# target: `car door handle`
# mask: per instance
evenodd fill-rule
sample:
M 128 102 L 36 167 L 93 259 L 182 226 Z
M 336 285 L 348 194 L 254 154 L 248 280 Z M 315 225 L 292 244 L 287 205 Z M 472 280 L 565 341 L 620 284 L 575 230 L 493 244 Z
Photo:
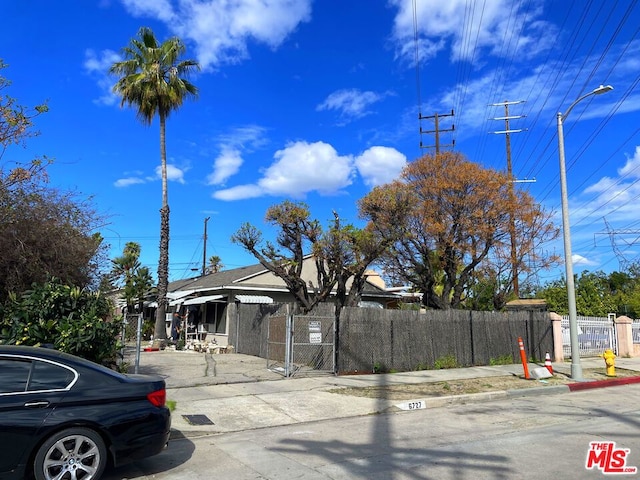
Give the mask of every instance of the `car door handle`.
M 50 402 L 46 401 L 34 401 L 32 402 L 28 402 L 24 404 L 25 407 L 30 408 L 43 408 L 48 406 Z

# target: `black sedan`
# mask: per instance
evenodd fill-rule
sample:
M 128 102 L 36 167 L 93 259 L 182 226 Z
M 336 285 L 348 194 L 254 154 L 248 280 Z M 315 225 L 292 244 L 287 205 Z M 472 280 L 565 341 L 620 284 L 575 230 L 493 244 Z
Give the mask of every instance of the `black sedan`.
M 23 479 L 35 476 L 36 480 L 98 480 L 108 464 L 115 466 L 159 453 L 168 444 L 171 422 L 170 412 L 165 403 L 166 397 L 165 382 L 160 376 L 124 375 L 81 358 L 44 348 L 0 345 L 0 479 Z

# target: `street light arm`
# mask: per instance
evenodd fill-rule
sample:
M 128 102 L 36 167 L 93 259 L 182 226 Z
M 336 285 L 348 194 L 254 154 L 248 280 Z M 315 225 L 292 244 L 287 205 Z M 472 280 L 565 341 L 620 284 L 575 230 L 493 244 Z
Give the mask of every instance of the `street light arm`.
M 612 90 L 614 88 L 610 85 L 605 86 L 601 85 L 599 87 L 588 93 L 582 96 L 577 99 L 569 106 L 564 114 L 560 114 L 561 120 L 564 122 L 572 109 L 581 101 L 590 96 L 594 95 L 598 95 Z

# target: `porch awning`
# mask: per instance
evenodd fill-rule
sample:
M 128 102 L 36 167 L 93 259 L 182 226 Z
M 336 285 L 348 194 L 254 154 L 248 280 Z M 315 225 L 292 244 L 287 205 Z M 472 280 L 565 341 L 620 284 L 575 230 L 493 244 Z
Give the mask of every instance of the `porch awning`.
M 236 300 L 240 302 L 246 304 L 270 304 L 274 303 L 272 298 L 268 296 L 264 295 L 236 295 Z
M 202 296 L 188 299 L 183 302 L 182 305 L 193 305 L 202 304 L 213 301 L 219 300 L 225 298 L 225 296 L 223 295 L 211 295 L 207 296 Z

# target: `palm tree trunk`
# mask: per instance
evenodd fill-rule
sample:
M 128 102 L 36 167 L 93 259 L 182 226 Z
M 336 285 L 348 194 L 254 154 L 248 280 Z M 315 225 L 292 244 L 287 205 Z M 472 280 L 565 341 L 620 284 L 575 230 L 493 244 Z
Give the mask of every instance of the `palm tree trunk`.
M 154 333 L 154 339 L 167 339 L 165 319 L 167 308 L 168 273 L 169 255 L 169 217 L 170 211 L 168 201 L 165 134 L 166 116 L 160 113 L 160 139 L 162 182 L 162 207 L 160 211 L 161 222 L 160 237 L 160 254 L 158 268 L 157 312 L 156 317 Z

